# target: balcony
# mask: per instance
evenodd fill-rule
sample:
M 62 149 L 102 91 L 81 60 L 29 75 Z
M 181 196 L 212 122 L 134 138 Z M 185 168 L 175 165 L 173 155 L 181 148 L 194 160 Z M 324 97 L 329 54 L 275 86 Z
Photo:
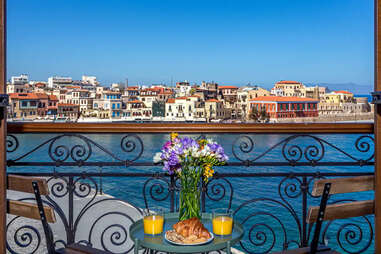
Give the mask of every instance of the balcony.
M 305 222 L 309 205 L 317 205 L 320 199 L 312 196 L 311 191 L 314 179 L 366 175 L 374 174 L 374 152 L 373 125 L 367 124 L 323 124 L 305 125 L 291 124 L 266 125 L 232 124 L 228 125 L 216 124 L 111 124 L 36 124 L 8 124 L 7 151 L 7 173 L 48 177 L 51 193 L 44 202 L 55 210 L 59 222 L 52 226 L 57 247 L 74 242 L 86 244 L 115 253 L 128 253 L 133 247 L 127 232 L 132 222 L 141 217 L 142 209 L 155 206 L 163 207 L 168 211 L 176 211 L 178 207 L 178 184 L 175 177 L 164 174 L 159 166 L 152 162 L 153 155 L 168 138 L 168 132 L 175 131 L 187 136 L 212 138 L 221 143 L 230 159 L 228 164 L 217 168 L 217 173 L 212 180 L 202 186 L 202 210 L 207 211 L 220 207 L 230 207 L 234 212 L 235 219 L 241 222 L 245 229 L 245 237 L 236 248 L 246 253 L 265 253 L 298 247 L 307 246 L 312 236 L 313 229 Z M 374 253 L 374 216 L 368 216 L 347 220 L 334 221 L 323 224 L 321 242 L 343 253 Z M 8 220 L 7 233 L 8 252 L 17 253 L 33 252 L 44 253 L 44 233 L 36 226 L 30 225 L 20 218 Z M 344 202 L 348 199 L 373 199 L 373 194 L 366 193 L 334 198 L 329 202 Z

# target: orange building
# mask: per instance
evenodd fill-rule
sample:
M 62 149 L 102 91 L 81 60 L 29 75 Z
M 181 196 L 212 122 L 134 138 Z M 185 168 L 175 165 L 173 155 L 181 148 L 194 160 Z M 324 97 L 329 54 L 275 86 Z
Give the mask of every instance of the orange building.
M 318 117 L 318 100 L 313 99 L 309 98 L 289 97 L 273 96 L 263 96 L 250 100 L 250 110 L 254 110 L 252 109 L 255 108 L 259 111 L 264 110 L 269 114 L 270 118 L 287 118 L 310 117 Z

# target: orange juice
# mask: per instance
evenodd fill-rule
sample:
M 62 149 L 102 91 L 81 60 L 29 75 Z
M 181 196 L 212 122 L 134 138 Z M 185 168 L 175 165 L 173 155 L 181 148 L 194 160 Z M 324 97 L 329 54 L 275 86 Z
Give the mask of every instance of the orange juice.
M 164 220 L 163 216 L 159 215 L 151 215 L 144 217 L 143 223 L 144 225 L 144 233 L 153 235 L 160 234 L 163 232 L 163 228 Z
M 213 233 L 217 235 L 229 235 L 232 233 L 233 219 L 233 218 L 226 216 L 219 216 L 214 218 L 213 218 L 212 222 L 213 226 Z

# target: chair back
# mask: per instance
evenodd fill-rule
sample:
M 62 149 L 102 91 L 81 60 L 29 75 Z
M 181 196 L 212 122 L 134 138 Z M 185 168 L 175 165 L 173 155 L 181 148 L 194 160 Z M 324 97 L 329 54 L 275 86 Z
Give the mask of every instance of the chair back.
M 311 253 L 316 253 L 318 245 L 318 243 L 322 222 L 328 220 L 343 219 L 368 215 L 370 214 L 374 214 L 374 200 L 357 201 L 327 205 L 329 195 L 338 194 L 369 191 L 374 190 L 375 184 L 374 176 L 360 176 L 356 177 L 350 177 L 330 179 L 325 179 L 315 180 L 312 192 L 312 196 L 322 196 L 320 206 L 316 206 L 310 207 L 308 213 L 306 221 L 309 224 L 316 222 L 314 235 L 311 244 Z
M 46 238 L 48 253 L 51 254 L 55 253 L 53 241 L 53 235 L 48 224 L 56 222 L 55 213 L 52 207 L 43 205 L 41 195 L 49 195 L 49 190 L 48 185 L 46 179 L 33 177 L 29 177 L 14 175 L 7 175 L 7 189 L 10 190 L 35 194 L 36 204 L 31 203 L 29 202 L 13 200 L 7 200 L 7 213 L 15 215 L 32 219 L 41 220 Z

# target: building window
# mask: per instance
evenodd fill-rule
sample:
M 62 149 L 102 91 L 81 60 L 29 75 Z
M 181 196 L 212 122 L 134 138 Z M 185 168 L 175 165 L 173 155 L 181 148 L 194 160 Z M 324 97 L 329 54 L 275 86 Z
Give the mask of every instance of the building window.
M 22 101 L 22 104 L 21 102 L 22 107 L 27 107 L 27 102 L 26 101 Z

